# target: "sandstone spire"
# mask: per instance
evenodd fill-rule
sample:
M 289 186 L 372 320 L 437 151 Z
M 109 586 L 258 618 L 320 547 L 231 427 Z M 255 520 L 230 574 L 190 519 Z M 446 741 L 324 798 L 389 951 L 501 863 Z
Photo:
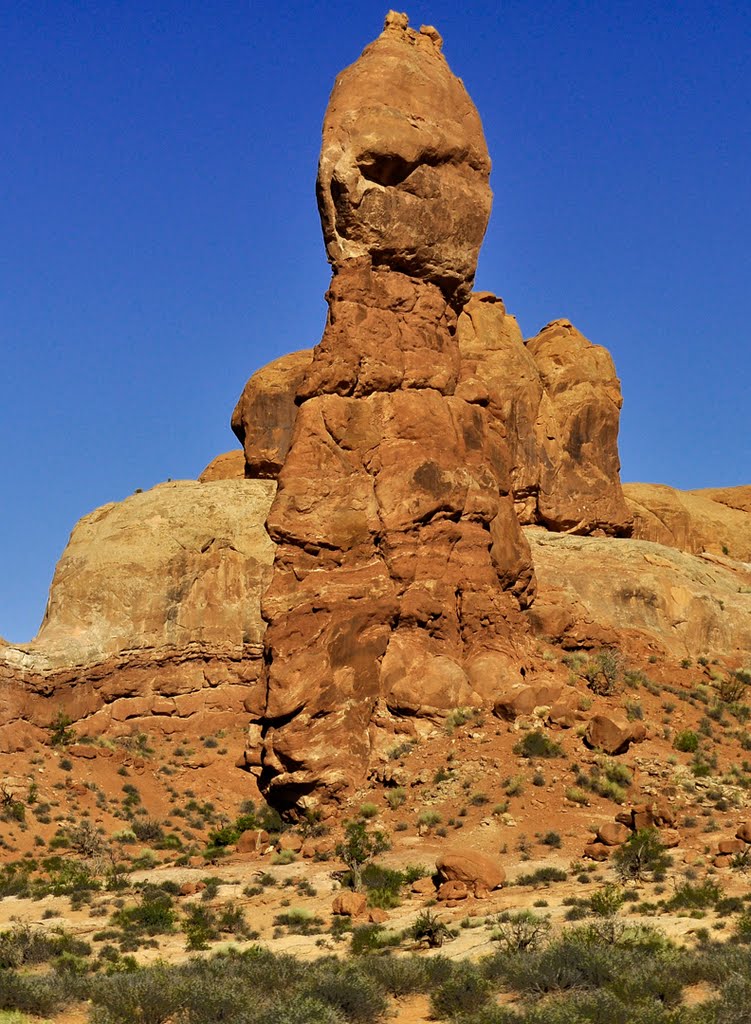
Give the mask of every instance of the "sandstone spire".
M 461 360 L 456 334 L 457 313 L 468 295 L 490 207 L 489 160 L 479 118 L 461 82 L 449 71 L 435 29 L 410 30 L 405 16 L 390 13 L 383 34 L 336 81 L 324 122 L 317 195 L 332 272 L 326 330 L 298 392 L 299 410 L 267 526 L 278 545 L 273 580 L 264 600 L 268 701 L 252 738 L 261 741 L 261 783 L 270 799 L 283 806 L 304 805 L 361 780 L 374 745 L 397 714 L 439 713 L 461 704 L 480 703 L 509 665 L 514 628 L 523 633 L 519 608 L 531 599 L 533 579 L 529 550 L 513 510 L 508 452 L 502 426 L 485 408 L 455 395 Z

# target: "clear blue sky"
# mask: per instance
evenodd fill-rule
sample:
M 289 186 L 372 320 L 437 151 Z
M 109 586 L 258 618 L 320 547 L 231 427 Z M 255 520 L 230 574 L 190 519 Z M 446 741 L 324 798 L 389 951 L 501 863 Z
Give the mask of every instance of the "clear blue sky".
M 13 641 L 29 640 L 41 620 L 52 571 L 76 519 L 94 508 L 166 479 L 194 477 L 214 455 L 235 445 L 228 418 L 249 373 L 278 355 L 319 341 L 328 274 L 314 199 L 314 182 L 322 116 L 335 75 L 381 30 L 386 3 L 306 3 L 37 1 L 0 0 L 0 80 L 3 156 L 0 166 L 0 345 L 3 373 L 0 431 L 4 469 L 0 505 L 0 634 Z M 744 2 L 482 2 L 464 5 L 443 1 L 409 5 L 411 24 L 433 23 L 445 37 L 444 53 L 481 110 L 493 163 L 494 208 L 475 284 L 502 296 L 528 336 L 562 315 L 612 352 L 623 384 L 622 478 L 690 487 L 751 483 L 750 401 L 751 353 L 745 307 L 751 297 L 751 4 Z

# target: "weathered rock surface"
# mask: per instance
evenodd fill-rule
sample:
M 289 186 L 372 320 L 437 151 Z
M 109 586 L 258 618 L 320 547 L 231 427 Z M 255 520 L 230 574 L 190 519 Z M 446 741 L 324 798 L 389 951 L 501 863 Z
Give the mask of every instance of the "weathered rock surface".
M 693 554 L 710 553 L 717 556 L 725 555 L 741 562 L 751 562 L 751 487 L 682 491 L 663 485 L 633 483 L 624 485 L 624 493 L 634 518 L 633 537 L 653 541 Z
M 501 886 L 506 881 L 506 874 L 502 866 L 492 858 L 475 850 L 466 849 L 446 852 L 437 859 L 436 864 L 437 873 L 444 882 L 462 882 L 471 892 L 491 891 Z
M 614 541 L 602 538 L 566 536 L 532 528 L 524 530 L 531 544 L 538 586 L 535 603 L 529 614 L 540 634 L 573 646 L 616 645 L 637 639 L 678 658 L 697 657 L 711 653 L 747 659 L 751 650 L 751 567 L 721 559 L 686 554 L 655 543 L 629 539 Z
M 217 456 L 205 467 L 198 478 L 198 483 L 206 483 L 221 480 L 237 480 L 245 478 L 245 456 L 242 449 L 235 449 Z
M 436 285 L 459 308 L 468 296 L 490 211 L 492 195 L 489 186 L 490 161 L 480 119 L 460 79 L 454 77 L 441 53 L 441 40 L 436 30 L 426 26 L 418 32 L 409 28 L 406 15 L 389 12 L 383 33 L 365 49 L 360 58 L 337 77 L 325 117 L 317 184 L 317 194 L 328 258 L 337 270 L 348 261 L 363 256 L 375 266 L 390 268 Z
M 197 725 L 206 716 L 216 728 L 238 723 L 248 706 L 260 707 L 264 623 L 260 614 L 260 599 L 270 577 L 274 549 L 263 525 L 276 485 L 267 481 L 224 480 L 208 483 L 184 481 L 163 484 L 92 512 L 77 524 L 55 572 L 45 617 L 36 639 L 26 646 L 0 646 L 0 745 L 24 743 L 34 735 L 17 727 L 20 721 L 37 728 L 49 724 L 59 711 L 67 714 L 91 735 L 129 731 L 145 719 L 155 719 L 164 731 L 174 731 L 189 717 Z
M 605 715 L 597 714 L 589 720 L 584 735 L 585 743 L 589 746 L 610 755 L 617 755 L 625 752 L 634 740 L 634 734 L 632 726 L 627 722 L 615 720 Z
M 302 350 L 281 357 L 260 369 L 250 377 L 234 410 L 231 421 L 232 429 L 243 446 L 245 455 L 245 475 L 250 478 L 276 478 L 288 452 L 297 411 L 295 400 L 297 392 L 309 369 L 312 356 L 312 350 Z
M 501 300 L 486 292 L 474 294 L 460 315 L 457 328 L 462 364 L 457 394 L 487 406 L 505 428 L 512 460 L 511 479 L 517 511 L 522 524 L 542 524 L 555 531 L 625 535 L 630 531 L 631 517 L 621 490 L 617 440 L 622 397 L 613 362 L 607 350 L 590 342 L 567 319 L 549 323 L 539 334 L 525 343 L 515 318 L 507 314 Z
M 509 475 L 510 460 L 502 430 L 488 410 L 454 395 L 460 367 L 455 306 L 469 289 L 489 209 L 488 158 L 478 117 L 460 82 L 450 72 L 432 35 L 408 30 L 402 16 L 389 16 L 385 31 L 337 81 L 325 117 L 318 192 L 325 239 L 334 270 L 326 329 L 297 395 L 299 407 L 267 526 L 277 546 L 272 583 L 264 596 L 268 701 L 255 727 L 263 739 L 260 784 L 275 804 L 298 807 L 338 793 L 365 776 L 377 709 L 432 714 L 472 700 L 478 693 L 471 668 L 477 659 L 492 654 L 505 669 L 524 625 L 519 610 L 530 602 L 534 586 L 528 548 L 514 512 Z M 500 679 L 485 674 L 484 686 L 491 691 Z

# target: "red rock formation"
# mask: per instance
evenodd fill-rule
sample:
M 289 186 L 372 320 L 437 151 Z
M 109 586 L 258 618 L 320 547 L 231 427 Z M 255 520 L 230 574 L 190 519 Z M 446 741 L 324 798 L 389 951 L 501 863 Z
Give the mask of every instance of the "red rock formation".
M 308 371 L 312 354 L 310 350 L 303 350 L 279 358 L 257 371 L 248 381 L 232 415 L 231 427 L 245 449 L 245 475 L 250 478 L 276 478 L 288 452 L 297 411 L 295 397 L 298 389 Z
M 465 307 L 457 325 L 462 364 L 457 394 L 487 405 L 506 431 L 512 460 L 511 476 L 516 509 L 523 524 L 541 524 L 552 530 L 590 534 L 595 532 L 621 536 L 630 532 L 631 516 L 621 489 L 617 439 L 622 398 L 612 359 L 604 348 L 592 344 L 566 320 L 554 321 L 525 343 L 515 319 L 506 313 L 502 302 L 490 293 L 475 293 Z
M 317 190 L 327 248 L 334 269 L 326 330 L 298 393 L 299 411 L 267 526 L 277 546 L 273 580 L 264 600 L 268 693 L 266 708 L 252 735 L 263 738 L 261 783 L 270 799 L 281 805 L 305 804 L 313 791 L 329 796 L 362 777 L 367 766 L 375 708 L 432 712 L 475 700 L 479 692 L 472 678 L 472 660 L 484 656 L 482 685 L 490 690 L 509 663 L 512 631 L 533 591 L 532 568 L 510 495 L 509 454 L 499 425 L 487 410 L 454 394 L 460 369 L 455 310 L 469 290 L 490 206 L 489 161 L 479 119 L 460 81 L 451 74 L 432 33 L 410 31 L 403 16 L 390 15 L 384 32 L 336 82 L 324 124 Z

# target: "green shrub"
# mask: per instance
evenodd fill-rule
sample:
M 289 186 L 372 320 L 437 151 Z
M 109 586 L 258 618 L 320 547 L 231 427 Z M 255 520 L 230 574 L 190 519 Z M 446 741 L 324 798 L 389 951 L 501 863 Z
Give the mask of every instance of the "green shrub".
M 543 866 L 530 873 L 519 875 L 516 880 L 516 885 L 531 885 L 536 886 L 542 884 L 548 885 L 552 882 L 566 881 L 568 877 L 567 871 L 551 866 Z
M 490 986 L 488 981 L 476 966 L 467 961 L 461 961 L 452 974 L 431 996 L 430 1004 L 432 1016 L 440 1018 L 456 1017 L 461 1014 L 471 1014 L 482 1008 L 490 999 Z
M 537 729 L 524 734 L 523 738 L 514 746 L 514 754 L 530 759 L 537 758 L 554 758 L 562 755 L 562 747 L 550 739 L 542 729 Z
M 684 730 L 676 734 L 673 743 L 675 749 L 682 752 L 694 753 L 698 750 L 699 742 L 698 734 L 691 730 Z
M 638 881 L 665 870 L 671 862 L 660 840 L 657 830 L 653 828 L 645 828 L 634 832 L 625 843 L 616 849 L 612 861 L 618 875 L 621 879 Z

